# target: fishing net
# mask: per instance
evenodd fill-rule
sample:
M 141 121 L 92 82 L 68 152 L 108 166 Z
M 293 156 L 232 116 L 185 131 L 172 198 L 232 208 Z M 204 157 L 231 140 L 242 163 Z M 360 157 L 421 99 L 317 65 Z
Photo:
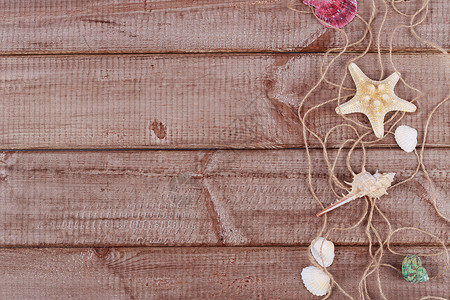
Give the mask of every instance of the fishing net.
M 307 180 L 310 192 L 317 203 L 324 209 L 324 203 L 329 203 L 329 199 L 320 199 L 313 181 L 312 170 L 322 167 L 328 170 L 329 187 L 338 198 L 338 190 L 343 191 L 346 187 L 336 174 L 336 161 L 346 152 L 346 164 L 349 174 L 355 176 L 352 154 L 362 151 L 362 160 L 358 170 L 365 170 L 367 155 L 366 149 L 368 145 L 377 143 L 389 136 L 405 116 L 405 112 L 397 112 L 383 121 L 387 129 L 383 138 L 379 139 L 374 137 L 371 127 L 364 123 L 356 120 L 351 116 L 342 115 L 343 122 L 331 128 L 324 134 L 308 125 L 308 121 L 320 108 L 330 104 L 340 105 L 355 94 L 355 88 L 344 86 L 348 65 L 361 59 L 375 46 L 380 74 L 379 81 L 385 77 L 381 43 L 382 35 L 389 34 L 388 63 L 394 71 L 399 72 L 393 59 L 393 45 L 396 34 L 402 28 L 407 29 L 416 40 L 439 52 L 447 59 L 449 58 L 447 51 L 438 45 L 419 36 L 416 30 L 428 17 L 430 0 L 424 0 L 418 5 L 417 1 L 371 0 L 370 16 L 365 18 L 358 14 L 352 22 L 359 22 L 365 26 L 364 32 L 358 40 L 351 42 L 345 28 L 333 28 L 345 39 L 343 46 L 330 49 L 325 53 L 319 70 L 321 76 L 300 101 L 298 109 L 298 117 L 302 126 L 302 133 L 308 161 L 308 175 Z M 400 256 L 410 254 L 396 251 L 391 244 L 392 237 L 406 232 L 426 235 L 434 241 L 436 252 L 414 253 L 420 256 L 441 256 L 445 258 L 445 265 L 439 273 L 429 278 L 433 280 L 445 274 L 449 266 L 449 256 L 445 241 L 440 237 L 417 227 L 406 227 L 394 228 L 386 213 L 381 210 L 377 202 L 382 200 L 364 197 L 366 203 L 363 213 L 351 226 L 343 227 L 330 226 L 326 215 L 317 219 L 322 225 L 316 236 L 333 240 L 333 234 L 338 231 L 349 232 L 362 225 L 368 240 L 368 252 L 370 259 L 358 284 L 359 299 L 371 299 L 368 282 L 374 279 L 381 299 L 387 299 L 380 276 L 384 268 L 393 268 L 401 274 L 401 270 L 383 261 L 383 257 L 388 253 Z M 447 223 L 450 221 L 438 208 L 437 197 L 432 180 L 424 162 L 428 132 L 433 116 L 438 109 L 442 109 L 450 97 L 450 93 L 429 112 L 424 127 L 418 130 L 423 132 L 423 137 L 415 151 L 416 167 L 411 176 L 393 185 L 388 189 L 394 189 L 409 182 L 420 173 L 426 178 L 431 196 L 431 203 L 436 214 Z M 337 148 L 337 153 L 331 158 L 327 147 L 330 135 L 344 128 L 351 129 L 352 136 L 341 140 Z M 328 270 L 317 263 L 308 249 L 309 259 L 313 265 L 323 270 L 331 279 L 331 288 L 323 299 L 329 298 L 334 288 L 339 289 L 347 298 L 354 299 L 339 283 Z M 336 92 L 319 104 L 312 105 L 311 97 L 322 86 L 332 86 Z M 345 73 L 340 82 L 334 82 L 327 77 L 338 60 L 345 59 Z M 392 29 L 384 27 L 389 10 L 405 18 L 406 22 Z M 324 157 L 325 165 L 319 165 L 311 159 L 311 144 L 313 140 L 320 145 Z M 417 102 L 423 100 L 424 93 L 419 89 L 409 84 L 406 79 L 400 77 L 401 83 L 416 93 L 416 97 L 411 102 Z M 293 1 L 289 5 L 290 9 L 300 13 L 314 14 L 313 8 L 309 11 L 297 9 L 308 7 Z M 383 17 L 375 33 L 374 18 L 381 9 Z M 436 296 L 427 295 L 420 299 L 444 299 Z M 383 224 L 382 229 L 379 222 L 373 222 L 376 218 L 381 219 Z M 361 45 L 365 46 L 363 51 L 354 51 Z M 415 9 L 411 9 L 411 2 L 415 2 Z

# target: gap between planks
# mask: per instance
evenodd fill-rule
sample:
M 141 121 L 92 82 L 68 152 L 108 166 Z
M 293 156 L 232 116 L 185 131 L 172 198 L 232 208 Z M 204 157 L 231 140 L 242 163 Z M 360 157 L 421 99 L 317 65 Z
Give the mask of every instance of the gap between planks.
M 76 52 L 70 51 L 59 51 L 55 52 L 51 51 L 19 52 L 0 52 L 0 57 L 50 56 L 106 56 L 129 55 L 144 55 L 148 56 L 155 55 L 203 55 L 207 54 L 216 55 L 257 55 L 272 54 L 305 55 L 324 54 L 330 49 L 326 49 L 322 51 L 277 51 L 269 50 L 265 51 L 261 50 L 255 51 L 232 51 L 234 50 L 226 51 L 215 50 L 213 51 L 172 51 L 150 52 L 143 50 L 141 51 L 137 50 L 132 52 L 122 51 L 80 51 Z M 383 54 L 404 55 L 413 54 L 428 55 L 443 55 L 443 53 L 438 50 L 430 49 L 393 49 L 391 52 L 386 49 L 382 49 L 378 52 L 377 50 L 370 50 L 365 53 L 370 54 L 375 54 L 379 53 Z M 360 54 L 364 51 L 348 50 L 344 54 Z M 340 51 L 332 52 L 330 54 L 336 54 Z M 450 52 L 450 48 L 447 48 L 446 51 Z
M 84 152 L 95 151 L 93 152 L 101 151 L 105 152 L 110 151 L 116 152 L 127 151 L 134 151 L 138 152 L 153 151 L 251 151 L 258 150 L 262 151 L 285 150 L 305 150 L 305 147 L 294 147 L 279 145 L 277 147 L 269 148 L 219 148 L 221 149 L 213 148 L 150 148 L 106 148 L 88 148 L 82 149 L 72 148 L 74 149 L 66 148 L 48 148 L 16 149 L 0 149 L 0 152 L 32 152 L 55 151 Z M 439 149 L 445 150 L 450 148 L 450 145 L 436 145 L 427 143 L 424 148 L 430 150 L 434 149 L 438 150 Z M 371 146 L 366 146 L 367 149 L 391 149 L 397 147 L 393 145 L 378 145 L 376 144 Z M 339 148 L 339 147 L 331 145 L 325 149 L 334 150 Z M 313 150 L 324 149 L 317 146 L 310 146 L 309 149 Z M 346 150 L 350 149 L 352 147 L 346 146 L 340 148 Z M 421 145 L 417 145 L 416 149 L 419 153 Z M 354 149 L 360 149 L 360 145 L 358 147 Z
M 125 244 L 117 244 L 113 245 L 107 244 L 93 244 L 88 246 L 84 245 L 69 244 L 65 245 L 52 244 L 32 245 L 34 246 L 14 245 L 0 246 L 0 251 L 3 249 L 93 249 L 97 248 L 108 249 L 131 249 L 135 248 L 150 249 L 166 248 L 171 249 L 198 248 L 217 249 L 239 249 L 243 248 L 248 249 L 281 248 L 303 248 L 305 249 L 309 247 L 310 243 L 300 243 L 292 245 L 280 244 L 259 244 L 237 245 L 221 245 L 199 244 L 173 245 L 165 245 L 161 244 L 149 245 Z M 398 247 L 427 248 L 442 248 L 442 244 L 438 243 L 416 243 L 392 242 L 390 244 L 391 248 Z M 359 248 L 368 246 L 368 243 L 343 243 L 335 242 L 333 243 L 336 247 L 347 248 Z M 372 247 L 377 248 L 379 247 L 379 243 L 372 243 Z M 450 247 L 450 241 L 444 243 L 446 247 Z M 388 251 L 384 245 L 385 251 Z
M 325 54 L 329 49 L 322 51 L 253 51 L 177 51 L 163 52 L 133 51 L 134 52 L 119 51 L 69 52 L 60 51 L 56 52 L 49 51 L 25 53 L 21 52 L 0 52 L 0 57 L 11 57 L 56 56 L 122 56 L 163 56 L 192 55 L 194 56 L 199 55 L 224 56 L 228 55 L 233 56 L 243 56 L 266 55 L 316 55 Z M 381 49 L 379 53 L 383 55 L 389 54 L 396 55 L 442 55 L 447 56 L 438 50 L 428 49 L 412 49 L 408 51 L 403 49 L 399 50 L 394 49 L 390 52 L 389 50 Z M 364 51 L 348 50 L 344 54 L 360 54 Z M 370 50 L 365 53 L 369 55 L 378 53 L 377 50 Z M 330 56 L 338 54 L 341 51 L 333 51 L 329 53 Z M 446 51 L 450 51 L 447 47 Z

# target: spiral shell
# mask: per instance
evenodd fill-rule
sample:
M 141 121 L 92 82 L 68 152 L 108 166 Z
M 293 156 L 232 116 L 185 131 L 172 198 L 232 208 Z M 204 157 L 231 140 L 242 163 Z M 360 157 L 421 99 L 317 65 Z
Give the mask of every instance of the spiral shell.
M 387 194 L 386 190 L 391 186 L 395 173 L 378 173 L 378 171 L 373 175 L 368 172 L 364 170 L 355 176 L 352 183 L 348 183 L 352 187 L 350 192 L 335 203 L 318 213 L 317 216 L 320 216 L 334 209 L 358 198 L 362 197 L 367 196 L 371 198 L 379 198 L 384 195 Z
M 335 256 L 334 249 L 334 244 L 330 241 L 327 240 L 322 237 L 320 237 L 314 241 L 311 245 L 311 252 L 316 261 L 322 266 L 325 267 L 329 267 L 333 262 Z
M 398 127 L 397 128 L 395 132 L 395 139 L 400 148 L 406 152 L 412 152 L 416 148 L 417 142 L 417 130 L 413 128 L 406 125 L 402 125 Z
M 301 275 L 303 283 L 308 291 L 314 295 L 318 296 L 322 296 L 327 294 L 327 293 L 330 288 L 330 277 L 324 272 L 318 268 L 314 266 L 310 266 L 302 269 Z

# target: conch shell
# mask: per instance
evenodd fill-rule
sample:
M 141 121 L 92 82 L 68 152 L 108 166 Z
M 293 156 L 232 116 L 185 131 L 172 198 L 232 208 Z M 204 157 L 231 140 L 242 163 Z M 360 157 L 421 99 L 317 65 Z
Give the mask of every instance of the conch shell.
M 340 199 L 337 202 L 318 213 L 317 216 L 320 216 L 330 211 L 351 201 L 362 197 L 367 196 L 371 198 L 378 198 L 388 193 L 386 191 L 388 187 L 390 187 L 394 177 L 396 173 L 378 173 L 378 171 L 373 175 L 368 172 L 364 170 L 355 176 L 352 183 L 346 183 L 351 185 L 351 191 Z

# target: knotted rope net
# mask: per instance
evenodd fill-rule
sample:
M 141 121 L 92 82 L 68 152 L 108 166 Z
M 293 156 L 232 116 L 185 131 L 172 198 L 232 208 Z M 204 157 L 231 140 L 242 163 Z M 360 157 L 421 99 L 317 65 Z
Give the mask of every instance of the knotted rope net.
M 359 169 L 364 171 L 367 159 L 366 146 L 376 143 L 390 135 L 394 135 L 393 130 L 406 114 L 403 112 L 396 112 L 383 123 L 389 127 L 382 139 L 374 139 L 371 127 L 343 115 L 342 118 L 348 122 L 334 126 L 323 135 L 309 127 L 307 120 L 315 111 L 324 106 L 333 103 L 337 106 L 355 94 L 355 88 L 343 86 L 347 75 L 348 65 L 364 57 L 375 44 L 380 72 L 380 81 L 385 76 L 381 45 L 381 35 L 386 34 L 385 23 L 390 9 L 407 20 L 405 24 L 398 25 L 390 31 L 389 40 L 388 62 L 397 73 L 398 71 L 393 59 L 393 42 L 397 31 L 402 28 L 406 28 L 411 34 L 413 38 L 437 51 L 447 59 L 449 58 L 448 52 L 440 46 L 419 36 L 416 30 L 427 18 L 431 0 L 423 0 L 411 14 L 402 11 L 404 5 L 410 5 L 413 0 L 408 1 L 398 0 L 371 0 L 371 9 L 369 18 L 364 18 L 358 14 L 353 22 L 358 21 L 365 25 L 365 30 L 360 38 L 354 42 L 350 42 L 345 29 L 333 28 L 344 38 L 345 42 L 343 46 L 330 49 L 324 53 L 320 69 L 320 77 L 313 86 L 300 101 L 298 109 L 298 117 L 302 126 L 302 133 L 308 161 L 308 172 L 307 181 L 311 194 L 320 207 L 324 208 L 323 202 L 316 193 L 312 176 L 312 168 L 326 167 L 328 171 L 329 187 L 338 198 L 337 190 L 346 190 L 345 184 L 336 176 L 336 165 L 339 158 L 347 149 L 346 164 L 348 171 L 353 177 L 356 173 L 352 169 L 352 155 L 357 151 L 362 151 L 362 161 Z M 368 252 L 370 259 L 358 284 L 359 299 L 371 299 L 368 283 L 370 277 L 375 279 L 379 294 L 382 299 L 387 299 L 381 280 L 380 275 L 384 268 L 392 268 L 401 274 L 401 270 L 390 264 L 383 262 L 383 258 L 387 252 L 400 256 L 409 254 L 396 251 L 391 244 L 391 238 L 406 231 L 429 236 L 439 246 L 435 253 L 414 253 L 420 256 L 443 256 L 446 264 L 438 274 L 429 278 L 433 280 L 443 275 L 449 267 L 449 256 L 445 241 L 440 237 L 416 227 L 407 227 L 393 228 L 392 223 L 377 203 L 377 199 L 365 197 L 365 208 L 362 214 L 353 225 L 346 227 L 330 227 L 326 215 L 316 221 L 323 223 L 316 237 L 332 238 L 333 233 L 337 231 L 345 231 L 349 232 L 360 226 L 364 226 L 366 236 L 368 240 Z M 394 189 L 414 179 L 417 174 L 421 173 L 426 179 L 430 188 L 431 202 L 435 213 L 448 224 L 450 219 L 439 210 L 437 203 L 437 198 L 432 179 L 427 170 L 424 160 L 424 154 L 427 149 L 426 144 L 428 132 L 432 118 L 436 111 L 443 108 L 450 97 L 450 92 L 445 98 L 441 99 L 428 115 L 424 128 L 420 128 L 423 132 L 423 138 L 419 146 L 414 151 L 416 162 L 416 167 L 412 175 L 389 188 Z M 327 147 L 329 137 L 335 130 L 349 127 L 354 136 L 341 141 L 334 159 L 330 158 Z M 337 94 L 310 108 L 306 108 L 313 94 L 321 85 L 327 85 L 335 88 Z M 312 264 L 321 269 L 331 278 L 331 288 L 323 299 L 329 298 L 334 288 L 339 289 L 348 299 L 354 299 L 335 279 L 329 271 L 317 263 L 308 248 L 308 256 Z M 338 59 L 342 59 L 344 54 L 350 58 L 346 61 L 344 75 L 340 82 L 334 82 L 326 77 Z M 311 157 L 310 140 L 318 142 L 322 150 L 326 166 L 314 165 Z M 424 93 L 419 89 L 409 84 L 405 79 L 401 77 L 401 83 L 418 95 L 410 102 L 417 102 L 422 100 Z M 309 11 L 300 10 L 293 7 L 294 3 L 296 7 L 307 7 L 293 0 L 289 4 L 289 9 L 302 13 L 314 14 L 314 8 Z M 383 17 L 377 31 L 374 33 L 374 20 L 379 10 L 383 10 Z M 363 43 L 367 42 L 364 50 L 359 53 L 350 50 Z M 373 222 L 376 217 L 381 218 L 385 225 L 382 229 Z M 445 299 L 437 296 L 426 295 L 419 299 Z M 327 204 L 330 199 L 323 199 Z

